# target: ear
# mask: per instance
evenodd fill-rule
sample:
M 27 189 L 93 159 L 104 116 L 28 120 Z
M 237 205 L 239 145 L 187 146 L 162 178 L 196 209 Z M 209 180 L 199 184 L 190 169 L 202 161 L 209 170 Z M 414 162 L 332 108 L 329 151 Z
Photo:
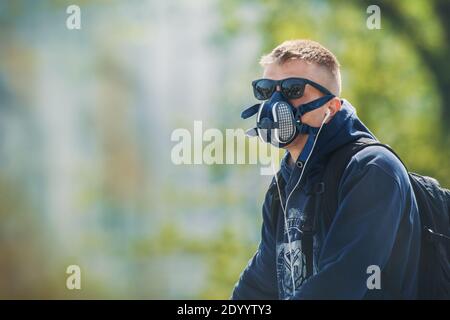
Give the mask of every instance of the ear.
M 342 104 L 341 106 L 341 101 L 339 97 L 334 97 L 334 98 L 330 100 L 327 107 L 331 110 L 330 118 L 334 116 L 337 112 L 341 110 Z

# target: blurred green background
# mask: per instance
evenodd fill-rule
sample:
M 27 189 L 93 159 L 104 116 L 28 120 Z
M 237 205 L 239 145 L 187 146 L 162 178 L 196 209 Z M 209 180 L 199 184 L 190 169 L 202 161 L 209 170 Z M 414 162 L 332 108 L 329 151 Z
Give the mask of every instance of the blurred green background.
M 21 298 L 186 298 L 227 299 L 234 284 L 257 246 L 259 239 L 262 201 L 271 177 L 260 175 L 260 165 L 173 165 L 170 156 L 172 147 L 171 134 L 176 128 L 185 128 L 192 132 L 194 120 L 203 120 L 203 128 L 249 128 L 252 121 L 242 121 L 239 116 L 242 109 L 254 102 L 249 82 L 261 75 L 258 58 L 284 40 L 298 38 L 315 39 L 334 52 L 342 64 L 343 96 L 356 107 L 360 117 L 380 140 L 394 146 L 411 170 L 438 178 L 443 186 L 450 186 L 449 150 L 450 140 L 450 59 L 450 1 L 275 1 L 201 0 L 140 1 L 38 1 L 0 1 L 0 299 Z M 79 265 L 82 273 L 82 290 L 66 290 L 66 267 L 73 264 Z M 68 30 L 66 7 L 75 3 L 81 7 L 81 30 Z M 369 4 L 378 4 L 381 9 L 381 30 L 369 30 L 366 25 Z

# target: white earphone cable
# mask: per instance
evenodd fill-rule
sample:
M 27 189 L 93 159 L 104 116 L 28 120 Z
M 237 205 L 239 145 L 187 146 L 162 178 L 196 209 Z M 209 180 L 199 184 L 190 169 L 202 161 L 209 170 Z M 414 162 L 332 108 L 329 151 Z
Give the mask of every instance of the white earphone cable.
M 328 119 L 330 115 L 330 111 L 328 110 L 315 138 L 310 152 L 306 160 L 299 178 L 296 184 L 287 197 L 285 205 L 283 203 L 277 175 L 274 167 L 274 163 L 272 161 L 272 167 L 280 201 L 284 217 L 285 232 L 287 233 L 288 241 L 288 247 L 290 255 L 290 260 L 289 258 L 291 276 L 292 284 L 292 295 L 294 295 L 296 290 L 295 283 L 293 264 L 293 257 L 292 246 L 288 227 L 287 220 L 287 214 L 286 212 L 290 198 L 293 193 L 297 188 L 301 181 L 303 174 L 306 170 L 306 167 L 311 156 L 313 152 L 317 141 L 321 131 L 325 123 Z

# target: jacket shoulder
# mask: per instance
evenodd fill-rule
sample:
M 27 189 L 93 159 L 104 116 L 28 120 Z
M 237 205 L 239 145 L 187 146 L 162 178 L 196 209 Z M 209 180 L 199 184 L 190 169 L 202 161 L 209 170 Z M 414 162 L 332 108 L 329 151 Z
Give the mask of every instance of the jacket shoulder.
M 352 171 L 356 170 L 360 172 L 364 172 L 374 167 L 378 170 L 382 171 L 386 174 L 394 179 L 401 186 L 406 184 L 404 183 L 409 183 L 408 173 L 405 167 L 395 154 L 394 154 L 385 147 L 376 145 L 377 146 L 368 146 L 361 150 L 352 157 L 345 171 Z

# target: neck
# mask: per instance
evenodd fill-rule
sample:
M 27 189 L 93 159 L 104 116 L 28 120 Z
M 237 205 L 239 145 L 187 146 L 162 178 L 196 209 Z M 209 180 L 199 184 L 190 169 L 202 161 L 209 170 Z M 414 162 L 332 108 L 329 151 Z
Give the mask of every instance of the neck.
M 309 134 L 300 134 L 293 142 L 286 147 L 290 155 L 289 160 L 289 164 L 294 164 L 297 160 L 301 153 L 308 139 Z

